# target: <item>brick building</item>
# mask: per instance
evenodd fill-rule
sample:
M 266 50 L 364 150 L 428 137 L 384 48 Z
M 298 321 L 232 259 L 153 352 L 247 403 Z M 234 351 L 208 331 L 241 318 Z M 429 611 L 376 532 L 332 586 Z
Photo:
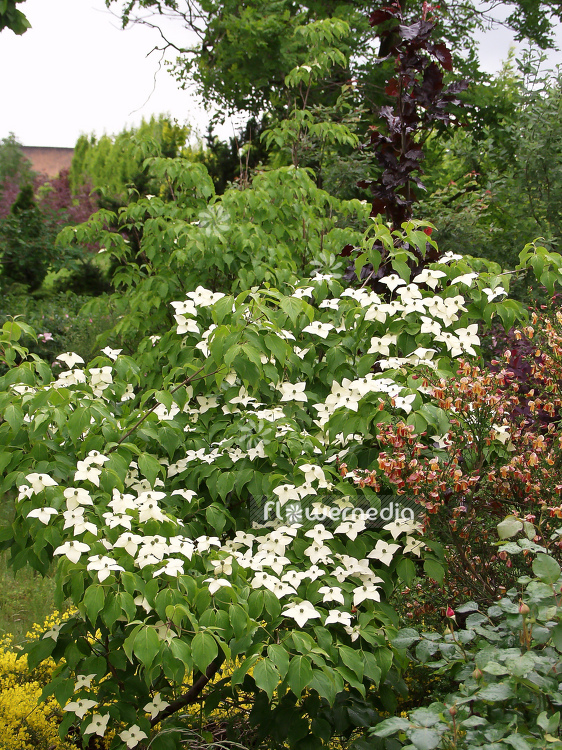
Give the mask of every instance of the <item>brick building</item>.
M 22 150 L 27 159 L 31 162 L 32 169 L 38 173 L 45 174 L 50 177 L 57 177 L 62 170 L 70 168 L 74 150 L 73 148 L 45 147 L 35 147 L 23 146 Z

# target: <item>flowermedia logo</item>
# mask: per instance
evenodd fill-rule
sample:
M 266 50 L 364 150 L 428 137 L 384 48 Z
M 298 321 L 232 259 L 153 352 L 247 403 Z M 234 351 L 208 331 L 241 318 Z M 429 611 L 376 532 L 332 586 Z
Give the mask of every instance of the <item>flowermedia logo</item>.
M 250 510 L 252 522 L 257 526 L 299 525 L 311 528 L 317 523 L 337 524 L 363 521 L 366 527 L 383 526 L 391 522 L 415 522 L 421 510 L 414 500 L 405 497 L 388 496 L 375 498 L 375 502 L 364 497 L 356 498 L 354 504 L 347 498 L 334 497 L 310 500 L 283 502 L 277 498 L 273 499 L 262 498 L 262 503 L 254 502 Z

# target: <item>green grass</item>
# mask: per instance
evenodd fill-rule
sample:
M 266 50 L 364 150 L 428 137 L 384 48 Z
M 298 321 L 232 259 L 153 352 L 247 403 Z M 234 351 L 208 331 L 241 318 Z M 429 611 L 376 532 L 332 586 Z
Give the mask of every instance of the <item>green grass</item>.
M 9 552 L 0 553 L 0 636 L 11 635 L 15 644 L 23 643 L 26 634 L 34 623 L 41 623 L 54 611 L 54 580 L 50 577 L 44 578 L 27 566 L 20 570 L 14 575 L 13 570 L 8 567 Z
M 55 582 L 53 578 L 49 576 L 44 578 L 26 565 L 15 574 L 9 563 L 10 551 L 0 552 L 0 637 L 7 635 L 11 636 L 15 644 L 21 644 L 25 639 L 26 634 L 34 623 L 41 623 L 55 610 L 54 601 Z M 9 500 L 5 500 L 0 510 L 0 526 L 4 527 L 12 522 L 13 516 L 13 503 Z

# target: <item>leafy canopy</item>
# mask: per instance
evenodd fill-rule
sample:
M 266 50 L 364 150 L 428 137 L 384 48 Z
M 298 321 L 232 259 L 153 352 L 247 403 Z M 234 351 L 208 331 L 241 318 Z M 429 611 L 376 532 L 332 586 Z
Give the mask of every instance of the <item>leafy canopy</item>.
M 297 27 L 328 18 L 346 21 L 351 30 L 339 44 L 339 49 L 351 61 L 326 79 L 316 94 L 325 102 L 331 95 L 332 86 L 353 78 L 359 82 L 362 102 L 380 102 L 381 75 L 373 61 L 374 48 L 382 57 L 387 53 L 384 45 L 379 49 L 367 20 L 376 5 L 370 0 L 307 0 L 298 4 L 292 0 L 252 0 L 243 3 L 237 0 L 128 0 L 105 0 L 108 7 L 118 3 L 123 26 L 136 22 L 159 28 L 164 46 L 178 53 L 174 73 L 182 86 L 194 81 L 203 99 L 221 109 L 257 113 L 264 110 L 279 110 L 285 107 L 284 80 L 288 72 L 306 61 L 307 47 L 295 32 Z M 454 1 L 439 4 L 439 37 L 454 50 L 455 69 L 473 77 L 479 77 L 474 32 L 488 28 L 491 22 L 500 23 L 493 10 L 484 9 L 480 3 Z M 529 3 L 525 0 L 518 0 L 511 5 L 509 16 L 501 24 L 512 30 L 518 40 L 526 39 L 543 49 L 554 46 L 553 30 L 562 18 L 561 5 L 554 0 Z M 407 23 L 418 19 L 421 4 L 407 0 L 401 6 Z M 171 23 L 162 23 L 164 18 L 177 20 L 177 32 Z
M 32 666 L 50 656 L 65 661 L 44 694 L 54 694 L 65 710 L 62 733 L 74 727 L 86 738 L 115 730 L 112 746 L 116 750 L 155 738 L 154 747 L 175 748 L 181 738 L 176 730 L 182 709 L 201 698 L 211 707 L 222 701 L 249 702 L 256 731 L 295 748 L 319 746 L 318 721 L 324 737 L 353 731 L 353 719 L 342 719 L 335 705 L 393 711 L 392 691 L 404 660 L 390 644 L 398 623 L 387 597 L 422 569 L 441 580 L 440 546 L 423 539 L 415 519 L 376 523 L 384 501 L 362 480 L 379 456 L 378 427 L 390 422 L 437 436 L 448 431 L 447 415 L 431 400 L 418 375 L 430 368 L 446 376 L 459 355 L 477 353 L 479 320 L 487 324 L 499 313 L 507 325 L 524 314 L 522 307 L 506 299 L 510 279 L 495 265 L 450 255 L 414 276 L 407 263 L 406 245 L 424 254 L 432 241 L 415 222 L 393 231 L 374 219 L 358 242 L 363 250 L 357 265 L 381 263 L 375 240 L 384 244 L 393 273 L 387 277 L 387 295 L 342 286 L 338 272 L 305 275 L 301 251 L 322 248 L 303 236 L 303 221 L 339 243 L 336 215 L 345 207 L 317 188 L 304 170 L 286 168 L 271 172 L 245 191 L 233 189 L 217 200 L 202 165 L 162 158 L 147 163 L 155 175 L 170 182 L 176 201 L 147 196 L 120 212 L 139 225 L 141 265 L 122 275 L 128 306 L 116 335 L 124 337 L 87 364 L 70 352 L 58 354 L 59 367 L 26 357 L 21 337 L 31 332 L 19 320 L 5 325 L 1 335 L 5 373 L 0 381 L 2 492 L 17 492 L 15 520 L 1 535 L 16 569 L 27 562 L 43 574 L 55 563 L 59 602 L 70 599 L 76 609 L 26 650 Z M 227 260 L 235 279 L 215 275 L 224 247 L 248 245 L 247 254 L 262 247 L 277 258 L 270 268 Z M 561 258 L 530 246 L 521 258 L 554 285 L 560 277 Z M 85 236 L 105 225 L 106 211 L 72 233 Z M 347 207 L 367 220 L 368 206 L 352 200 Z M 207 687 L 226 659 L 235 667 Z M 215 289 L 196 281 L 203 269 Z
M 24 0 L 0 0 L 0 31 L 7 28 L 19 35 L 23 34 L 31 25 L 23 12 L 19 10 L 16 6 Z

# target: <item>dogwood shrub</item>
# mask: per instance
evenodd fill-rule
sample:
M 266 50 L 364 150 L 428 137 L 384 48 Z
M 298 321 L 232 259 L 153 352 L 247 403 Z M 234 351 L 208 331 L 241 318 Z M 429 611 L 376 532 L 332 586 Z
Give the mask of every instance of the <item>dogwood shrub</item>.
M 449 255 L 412 278 L 404 248 L 415 246 L 422 255 L 431 239 L 413 222 L 394 232 L 374 220 L 363 239 L 356 266 L 381 263 L 375 240 L 387 247 L 386 295 L 345 287 L 336 275 L 318 273 L 307 279 L 288 274 L 283 291 L 264 283 L 232 294 L 194 284 L 170 301 L 170 330 L 149 330 L 153 300 L 136 299 L 145 334 L 134 357 L 109 347 L 88 364 L 72 352 L 58 354 L 56 371 L 38 358 L 27 359 L 18 339 L 26 327 L 15 321 L 4 326 L 1 341 L 8 370 L 1 380 L 0 461 L 4 492 L 16 491 L 15 519 L 1 534 L 16 569 L 27 563 L 43 574 L 55 563 L 59 605 L 70 600 L 76 610 L 25 650 L 30 668 L 50 657 L 61 664 L 44 695 L 55 695 L 65 714 L 60 733 L 74 729 L 87 741 L 113 732 L 112 748 L 174 748 L 181 742 L 181 709 L 199 700 L 211 711 L 221 700 L 251 700 L 250 721 L 275 742 L 301 748 L 319 746 L 332 735 L 372 725 L 375 708 L 393 710 L 392 684 L 405 660 L 391 644 L 399 622 L 387 600 L 394 590 L 422 572 L 438 580 L 443 576 L 440 545 L 423 539 L 423 521 L 405 507 L 387 521 L 387 501 L 360 479 L 380 455 L 377 435 L 382 425 L 403 421 L 431 440 L 449 431 L 447 415 L 424 385 L 419 373 L 451 374 L 458 356 L 478 356 L 479 324 L 498 314 L 508 323 L 525 315 L 520 305 L 506 299 L 509 277 L 492 264 Z M 530 248 L 528 258 L 543 257 L 540 271 L 558 279 L 558 258 Z M 237 667 L 209 686 L 227 659 Z

